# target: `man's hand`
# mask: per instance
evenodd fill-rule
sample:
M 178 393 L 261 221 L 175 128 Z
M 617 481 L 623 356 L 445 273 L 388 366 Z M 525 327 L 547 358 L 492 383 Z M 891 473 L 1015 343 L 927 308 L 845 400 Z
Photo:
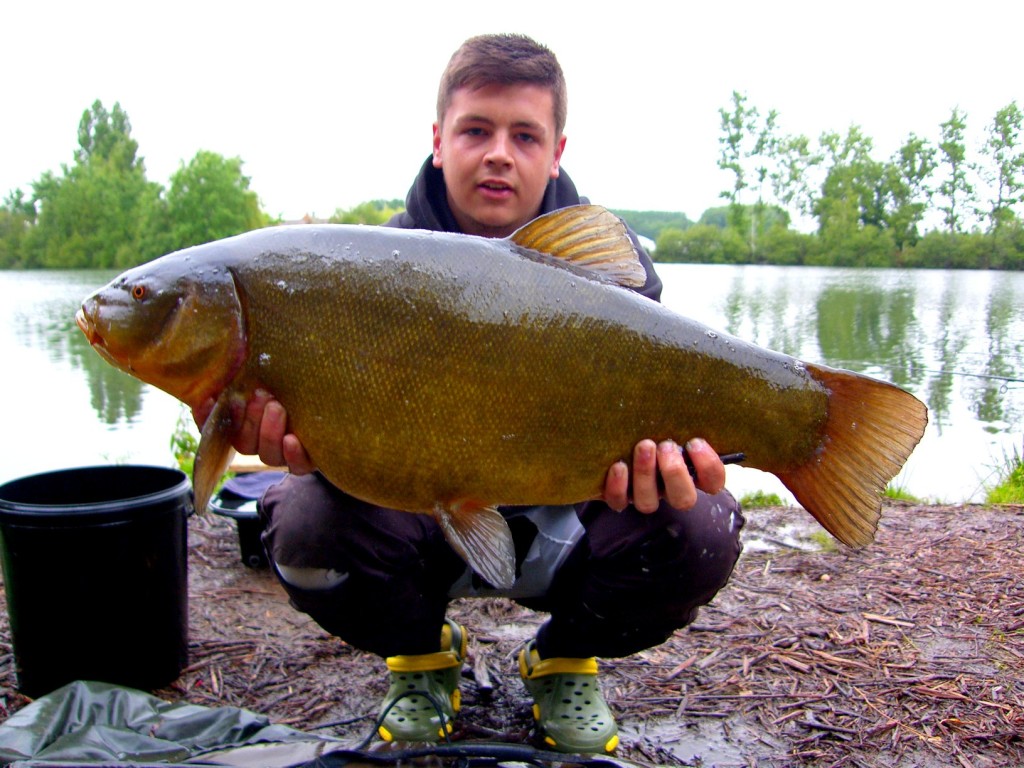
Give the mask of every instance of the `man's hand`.
M 233 447 L 242 454 L 259 456 L 262 462 L 270 466 L 288 466 L 291 473 L 297 475 L 309 474 L 317 468 L 295 435 L 287 432 L 287 417 L 284 407 L 268 393 L 258 389 L 247 403 L 240 429 L 233 442 Z M 201 426 L 205 421 L 214 404 L 212 400 L 193 412 L 196 423 Z
M 651 513 L 657 510 L 662 496 L 674 508 L 684 510 L 693 507 L 697 499 L 697 489 L 713 494 L 724 489 L 725 467 L 718 455 L 703 439 L 695 438 L 686 443 L 685 450 L 696 470 L 697 482 L 690 476 L 682 451 L 674 441 L 666 440 L 657 445 L 651 440 L 641 440 L 634 448 L 632 472 L 632 502 L 637 511 Z M 622 511 L 629 503 L 630 467 L 623 461 L 619 461 L 610 468 L 606 478 L 604 500 L 611 508 Z M 659 491 L 658 484 L 659 473 L 664 485 L 664 492 Z

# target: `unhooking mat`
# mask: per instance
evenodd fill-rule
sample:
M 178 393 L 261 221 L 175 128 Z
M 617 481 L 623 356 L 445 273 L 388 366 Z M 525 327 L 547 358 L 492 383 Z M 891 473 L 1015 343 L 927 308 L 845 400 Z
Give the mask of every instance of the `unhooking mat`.
M 333 738 L 311 734 L 270 722 L 265 716 L 235 707 L 207 707 L 183 702 L 171 703 L 141 691 L 97 682 L 76 681 L 34 701 L 0 725 L 0 765 L 30 768 L 67 768 L 71 766 L 141 768 L 174 765 L 250 768 L 359 768 L 371 766 L 509 766 L 539 766 L 543 768 L 574 766 L 624 768 L 633 764 L 608 757 L 559 755 L 523 745 L 479 742 L 462 742 L 407 748 L 386 747 L 371 751 L 349 746 Z
M 164 764 L 255 766 L 290 766 L 309 761 L 340 742 L 271 723 L 265 716 L 234 707 L 211 708 L 182 702 L 170 703 L 141 691 L 97 682 L 77 681 L 56 690 L 15 713 L 0 726 L 0 765 L 129 764 L 133 765 Z

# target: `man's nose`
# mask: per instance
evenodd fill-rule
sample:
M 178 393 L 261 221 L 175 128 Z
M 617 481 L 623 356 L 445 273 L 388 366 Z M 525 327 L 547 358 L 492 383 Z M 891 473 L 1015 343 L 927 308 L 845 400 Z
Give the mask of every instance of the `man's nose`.
M 499 164 L 507 164 L 511 162 L 511 155 L 510 148 L 511 138 L 506 134 L 500 131 L 494 133 L 487 152 L 486 158 L 487 162 Z

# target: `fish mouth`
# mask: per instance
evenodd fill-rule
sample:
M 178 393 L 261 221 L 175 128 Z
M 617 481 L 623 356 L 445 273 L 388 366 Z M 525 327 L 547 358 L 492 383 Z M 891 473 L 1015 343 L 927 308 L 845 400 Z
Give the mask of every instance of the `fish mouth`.
M 94 323 L 89 319 L 85 313 L 84 308 L 80 308 L 76 313 L 75 318 L 76 323 L 84 334 L 91 345 L 95 345 L 102 340 L 96 330 Z
M 116 359 L 106 347 L 106 343 L 104 339 L 97 329 L 94 322 L 85 311 L 83 307 L 76 312 L 75 321 L 78 326 L 86 337 L 89 343 L 98 354 L 109 363 L 117 368 L 130 371 L 130 366 L 126 367 L 122 362 Z

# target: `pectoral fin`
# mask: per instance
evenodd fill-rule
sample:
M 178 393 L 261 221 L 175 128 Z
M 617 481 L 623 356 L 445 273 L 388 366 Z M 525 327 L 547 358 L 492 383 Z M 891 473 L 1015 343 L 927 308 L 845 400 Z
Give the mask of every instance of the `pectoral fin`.
M 436 504 L 433 515 L 442 529 L 449 544 L 473 569 L 480 576 L 493 586 L 499 588 L 510 588 L 515 580 L 515 550 L 511 531 L 503 516 L 494 508 L 470 502 L 458 502 L 448 505 Z
M 232 402 L 233 396 L 226 391 L 217 401 L 203 426 L 193 468 L 193 484 L 194 506 L 199 515 L 206 512 L 217 483 L 227 470 L 234 453 L 231 442 L 237 428 L 233 414 Z

